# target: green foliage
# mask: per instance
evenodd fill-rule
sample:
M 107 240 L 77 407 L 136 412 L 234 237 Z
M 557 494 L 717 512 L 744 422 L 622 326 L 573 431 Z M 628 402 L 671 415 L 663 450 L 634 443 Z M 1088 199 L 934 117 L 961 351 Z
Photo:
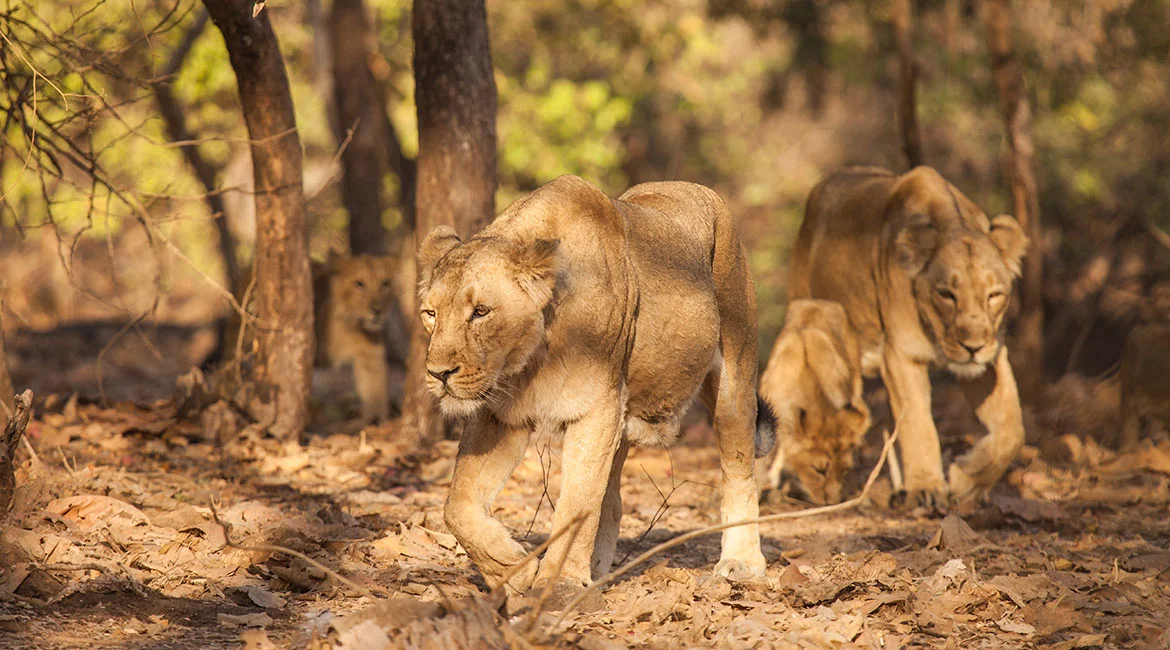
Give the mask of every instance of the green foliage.
M 523 0 L 487 3 L 499 104 L 499 206 L 561 174 L 579 174 L 615 195 L 634 182 L 672 178 L 705 183 L 721 193 L 739 220 L 759 292 L 763 355 L 784 318 L 787 260 L 809 189 L 822 174 L 844 164 L 865 163 L 904 169 L 894 118 L 896 67 L 886 5 L 849 0 L 790 0 L 778 4 L 731 0 Z M 1106 224 L 1144 218 L 1170 225 L 1170 1 L 1112 0 L 1098 3 L 1017 3 L 1016 44 L 1033 110 L 1033 130 L 1043 220 L 1060 234 L 1058 256 L 1075 262 L 1092 253 Z M 42 17 L 88 49 L 60 45 L 29 52 L 29 58 L 69 99 L 47 84 L 38 85 L 38 114 L 56 122 L 89 107 L 93 123 L 71 122 L 119 184 L 143 196 L 153 216 L 172 224 L 183 250 L 207 269 L 218 267 L 201 188 L 167 137 L 142 81 L 162 67 L 192 21 L 199 2 L 163 3 L 102 3 L 92 0 L 6 0 Z M 920 121 L 928 160 L 990 213 L 1011 210 L 1000 161 L 1004 143 L 1002 119 L 978 16 L 949 12 L 950 2 L 916 3 Z M 338 145 L 329 124 L 328 65 L 316 59 L 319 33 L 303 2 L 268 5 L 286 58 L 311 191 L 327 183 L 311 203 L 315 253 L 344 240 L 345 215 L 331 166 Z M 239 151 L 245 132 L 238 108 L 235 81 L 219 31 L 208 24 L 172 85 L 205 157 L 220 169 Z M 75 230 L 93 223 L 86 183 L 54 181 L 42 188 L 36 165 L 21 175 L 28 143 L 10 126 L 0 166 L 6 222 L 40 223 L 49 217 Z M 410 0 L 366 0 L 379 36 L 371 69 L 388 90 L 387 110 L 407 156 L 418 154 L 411 61 Z M 94 205 L 112 204 L 110 232 L 128 213 L 98 191 Z M 393 228 L 402 219 L 399 207 L 389 202 L 383 222 Z M 384 181 L 386 197 L 397 196 L 399 183 L 391 173 Z

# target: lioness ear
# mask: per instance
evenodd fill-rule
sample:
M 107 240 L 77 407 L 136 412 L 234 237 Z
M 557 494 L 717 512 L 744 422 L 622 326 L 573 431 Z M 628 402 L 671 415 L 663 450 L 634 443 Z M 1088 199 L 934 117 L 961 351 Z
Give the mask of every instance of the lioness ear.
M 933 254 L 938 242 L 938 232 L 928 215 L 922 214 L 914 214 L 902 226 L 897 235 L 894 243 L 902 265 L 912 274 L 916 274 L 924 268 Z
M 512 261 L 519 284 L 528 293 L 535 303 L 542 307 L 551 299 L 560 267 L 558 255 L 559 240 L 538 239 L 534 244 L 520 246 L 513 255 Z
M 421 292 L 429 287 L 434 269 L 438 263 L 443 257 L 461 242 L 453 228 L 446 225 L 436 227 L 430 232 L 420 245 L 417 254 L 417 263 L 418 285 Z
M 1001 253 L 1005 263 L 1017 278 L 1021 273 L 1021 263 L 1028 247 L 1029 241 L 1017 220 L 1010 215 L 1002 214 L 991 220 L 990 225 L 989 237 Z

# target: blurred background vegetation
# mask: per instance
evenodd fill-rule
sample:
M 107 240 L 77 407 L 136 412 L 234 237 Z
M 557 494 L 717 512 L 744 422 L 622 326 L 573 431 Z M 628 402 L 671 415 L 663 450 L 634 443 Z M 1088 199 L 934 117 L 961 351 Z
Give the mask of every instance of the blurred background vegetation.
M 678 178 L 710 185 L 726 199 L 740 223 L 759 291 L 762 356 L 782 324 L 786 299 L 786 264 L 808 191 L 821 175 L 845 164 L 874 164 L 905 171 L 895 116 L 898 64 L 888 1 L 851 0 L 487 0 L 498 103 L 499 208 L 560 174 L 579 174 L 616 196 L 632 183 Z M 75 320 L 135 318 L 183 324 L 207 323 L 226 312 L 226 304 L 201 274 L 223 281 L 223 260 L 204 189 L 171 141 L 151 90 L 203 8 L 193 1 L 0 0 L 0 65 L 5 91 L 0 98 L 0 256 L 5 328 L 44 330 Z M 1115 363 L 1124 333 L 1138 320 L 1143 295 L 1170 271 L 1170 254 L 1159 232 L 1170 222 L 1170 0 L 1014 2 L 1014 45 L 1032 107 L 1036 173 L 1044 235 L 1031 254 L 1045 256 L 1046 363 L 1050 376 L 1069 370 L 1098 374 Z M 914 1 L 919 120 L 925 159 L 991 214 L 1012 210 L 1004 171 L 1004 129 L 978 0 Z M 286 59 L 304 154 L 313 256 L 346 247 L 346 213 L 340 192 L 327 26 L 331 0 L 270 0 L 266 5 Z M 238 255 L 246 266 L 254 237 L 248 150 L 232 68 L 218 29 L 202 28 L 170 85 L 203 157 L 213 167 Z M 385 111 L 407 157 L 417 155 L 409 0 L 365 0 L 377 37 L 368 68 L 384 89 Z M 29 155 L 32 111 L 100 164 L 111 184 L 143 206 L 135 211 L 59 157 Z M 398 201 L 386 200 L 382 223 L 393 233 L 405 219 Z M 401 181 L 388 167 L 383 194 L 397 197 Z M 400 254 L 411 246 L 409 237 L 398 237 Z

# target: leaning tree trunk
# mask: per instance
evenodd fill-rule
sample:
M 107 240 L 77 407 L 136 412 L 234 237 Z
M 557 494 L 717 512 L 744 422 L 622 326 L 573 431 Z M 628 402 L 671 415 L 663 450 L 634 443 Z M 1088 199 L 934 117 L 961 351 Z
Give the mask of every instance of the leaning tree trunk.
M 261 390 L 264 405 L 263 414 L 271 432 L 279 437 L 297 436 L 306 424 L 314 345 L 307 223 L 302 174 L 302 156 L 287 75 L 276 37 L 265 10 L 252 17 L 253 0 L 203 0 L 214 22 L 223 34 L 237 79 L 243 113 L 251 142 L 257 226 L 256 253 L 254 261 L 257 357 L 253 376 Z
M 387 162 L 384 155 L 384 106 L 381 100 L 377 82 L 368 65 L 374 52 L 374 32 L 362 0 L 334 0 L 329 16 L 331 57 L 333 66 L 333 96 L 336 114 L 334 129 L 339 143 L 349 140 L 341 155 L 343 201 L 349 215 L 349 243 L 352 254 L 386 254 L 386 232 L 381 220 L 383 205 L 381 189 Z
M 496 184 L 496 90 L 494 82 L 484 0 L 416 0 L 413 13 L 414 63 L 420 149 L 417 167 L 416 243 L 420 243 L 429 231 L 440 225 L 451 225 L 465 238 L 482 228 L 493 216 Z M 432 397 L 426 392 L 424 377 L 427 338 L 417 317 L 413 318 L 410 359 L 408 363 L 404 412 L 404 433 L 420 445 L 440 437 L 442 430 Z
M 917 118 L 916 87 L 916 69 L 912 42 L 913 28 L 913 17 L 911 0 L 893 0 L 891 7 L 891 21 L 893 25 L 899 62 L 899 74 L 897 119 L 902 141 L 902 146 L 910 168 L 924 164 L 921 141 Z
M 991 59 L 995 81 L 1000 97 L 1008 147 L 1007 169 L 1010 180 L 1014 213 L 1031 242 L 1031 248 L 1023 263 L 1020 298 L 1020 312 L 1016 323 L 1014 351 L 1021 394 L 1025 400 L 1036 399 L 1043 380 L 1043 345 L 1044 319 L 1042 299 L 1043 282 L 1042 267 L 1044 254 L 1036 183 L 1033 171 L 1033 145 L 1031 135 L 1031 111 L 1024 89 L 1022 67 L 1014 55 L 1011 37 L 1011 0 L 986 0 L 985 7 L 988 51 Z

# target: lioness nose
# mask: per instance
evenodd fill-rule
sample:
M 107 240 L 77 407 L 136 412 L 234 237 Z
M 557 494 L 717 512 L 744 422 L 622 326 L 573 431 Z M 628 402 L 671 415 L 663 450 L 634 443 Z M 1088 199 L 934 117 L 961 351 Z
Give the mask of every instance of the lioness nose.
M 982 349 L 985 346 L 981 343 L 972 344 L 964 343 L 961 345 L 973 356 Z
M 449 377 L 457 372 L 461 368 L 458 366 L 449 369 L 437 371 L 429 368 L 427 370 L 428 374 L 445 384 Z

